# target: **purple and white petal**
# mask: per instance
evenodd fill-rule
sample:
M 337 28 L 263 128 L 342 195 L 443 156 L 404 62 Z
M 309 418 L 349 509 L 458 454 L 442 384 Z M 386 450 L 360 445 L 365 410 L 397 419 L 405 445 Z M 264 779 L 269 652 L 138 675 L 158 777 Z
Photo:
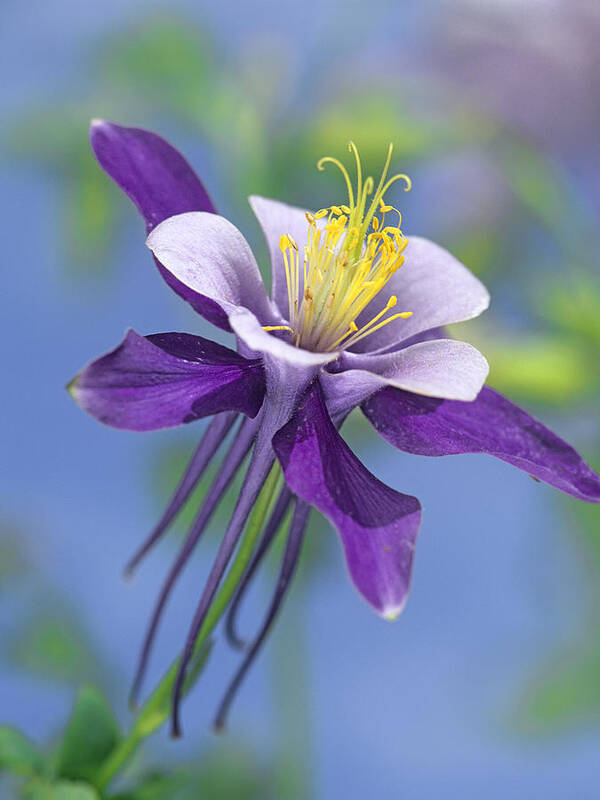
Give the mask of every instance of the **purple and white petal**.
M 397 310 L 413 312 L 411 318 L 394 320 L 377 331 L 361 340 L 353 349 L 358 352 L 368 352 L 397 349 L 403 341 L 420 333 L 437 327 L 472 319 L 486 310 L 489 304 L 489 294 L 486 288 L 470 271 L 445 249 L 424 238 L 411 236 L 406 247 L 404 264 L 395 272 L 383 288 L 359 316 L 357 322 L 359 329 L 384 308 L 389 298 L 394 295 L 398 298 Z
M 324 372 L 321 379 L 328 407 L 333 417 L 345 413 L 359 405 L 369 396 L 387 385 L 422 395 L 466 401 L 474 401 L 483 386 L 489 371 L 489 366 L 483 355 L 470 344 L 455 340 L 443 339 L 422 342 L 388 354 L 378 355 L 343 353 L 334 365 L 336 372 Z
M 486 453 L 497 457 L 576 498 L 592 502 L 600 502 L 600 478 L 571 446 L 526 412 L 489 387 L 485 387 L 472 403 L 427 398 L 392 388 L 386 388 L 370 397 L 362 406 L 364 413 L 382 437 L 401 450 L 421 455 L 438 456 L 465 453 Z
M 299 368 L 312 368 L 332 362 L 338 357 L 339 352 L 315 352 L 297 347 L 289 343 L 289 335 L 285 332 L 269 332 L 265 331 L 255 315 L 246 309 L 240 308 L 231 312 L 229 319 L 232 330 L 244 346 L 244 353 L 250 356 L 255 355 L 268 356 L 279 361 L 286 362 Z
M 105 120 L 93 120 L 90 129 L 90 140 L 93 151 L 101 167 L 136 205 L 145 222 L 147 234 L 167 217 L 190 211 L 216 212 L 203 185 L 183 156 L 163 138 L 149 131 L 141 129 L 121 126 Z M 221 328 L 229 329 L 226 317 L 218 305 L 181 283 L 157 261 L 157 267 L 170 287 L 193 307 L 200 314 Z
M 308 222 L 306 216 L 306 210 L 281 202 L 254 195 L 248 198 L 253 211 L 261 227 L 265 237 L 270 256 L 272 281 L 271 286 L 271 296 L 283 317 L 287 318 L 289 314 L 287 285 L 283 255 L 279 246 L 281 235 L 286 234 L 291 236 L 298 246 L 300 253 L 303 253 L 308 241 Z
M 147 245 L 162 264 L 184 285 L 195 292 L 209 298 L 220 306 L 228 316 L 237 308 L 246 308 L 256 315 L 263 325 L 276 324 L 282 320 L 275 313 L 268 298 L 254 255 L 244 237 L 233 224 L 221 216 L 204 212 L 191 212 L 171 217 L 157 226 L 148 236 Z
M 116 349 L 90 363 L 67 388 L 84 410 L 102 422 L 113 427 L 135 431 L 146 431 L 174 426 L 224 411 L 237 411 L 252 417 L 258 414 L 265 392 L 263 368 L 257 360 L 250 361 L 225 347 L 199 337 L 182 333 L 165 333 L 143 337 L 131 329 Z
M 358 591 L 375 610 L 386 618 L 393 619 L 403 610 L 410 583 L 414 549 L 421 516 L 420 502 L 414 497 L 402 494 L 383 484 L 365 468 L 339 435 L 328 414 L 319 381 L 315 381 L 295 414 L 273 438 L 273 446 L 282 466 L 287 483 L 294 493 L 320 510 L 336 526 L 342 542 L 350 575 Z

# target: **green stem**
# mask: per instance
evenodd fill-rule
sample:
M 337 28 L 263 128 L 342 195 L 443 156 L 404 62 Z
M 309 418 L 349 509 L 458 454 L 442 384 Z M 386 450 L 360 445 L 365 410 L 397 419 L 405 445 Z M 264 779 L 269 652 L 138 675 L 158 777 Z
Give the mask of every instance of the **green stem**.
M 251 558 L 266 519 L 274 504 L 276 496 L 283 483 L 283 475 L 277 462 L 271 470 L 253 508 L 246 530 L 222 586 L 209 610 L 196 640 L 193 659 L 190 665 L 184 689 L 184 694 L 190 689 L 206 662 L 210 648 L 209 637 L 231 601 L 247 565 Z M 95 781 L 97 787 L 102 791 L 131 758 L 143 740 L 160 728 L 170 715 L 172 694 L 179 663 L 178 657 L 169 668 L 156 688 L 141 709 L 130 731 L 121 741 L 103 764 Z

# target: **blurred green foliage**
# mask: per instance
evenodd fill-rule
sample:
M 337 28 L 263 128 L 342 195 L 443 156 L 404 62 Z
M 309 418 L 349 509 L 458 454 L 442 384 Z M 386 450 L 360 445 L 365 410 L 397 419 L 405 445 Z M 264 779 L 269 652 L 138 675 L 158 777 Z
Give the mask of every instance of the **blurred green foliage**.
M 20 732 L 8 727 L 0 728 L 0 776 L 8 778 L 17 796 L 25 800 L 164 800 L 195 800 L 199 798 L 226 797 L 230 800 L 274 800 L 281 795 L 274 794 L 272 778 L 267 771 L 257 766 L 257 760 L 243 748 L 232 746 L 227 751 L 209 750 L 201 761 L 191 765 L 182 764 L 164 771 L 157 770 L 147 773 L 138 769 L 136 775 L 128 780 L 128 786 L 115 792 L 104 789 L 101 778 L 103 768 L 123 739 L 108 702 L 94 685 L 84 685 L 78 693 L 72 713 L 59 742 L 47 752 L 42 752 Z
M 4 591 L 23 596 L 18 615 L 13 615 L 3 634 L 3 657 L 14 669 L 49 680 L 70 683 L 99 680 L 106 689 L 110 685 L 112 672 L 94 644 L 85 623 L 65 592 L 46 576 L 33 556 L 30 537 L 22 525 L 18 528 L 8 523 L 0 524 L 0 562 L 3 567 L 0 573 L 0 593 Z

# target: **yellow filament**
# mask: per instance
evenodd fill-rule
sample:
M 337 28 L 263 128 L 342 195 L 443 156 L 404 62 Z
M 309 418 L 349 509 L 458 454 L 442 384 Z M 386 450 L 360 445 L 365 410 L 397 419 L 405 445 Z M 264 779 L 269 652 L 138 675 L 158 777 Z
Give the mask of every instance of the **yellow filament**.
M 406 319 L 412 316 L 413 312 L 400 312 L 384 320 L 374 327 L 360 335 L 358 335 L 347 342 L 346 343 L 346 347 L 356 343 L 360 339 L 371 334 L 380 329 L 389 323 L 399 318 Z
M 331 349 L 333 350 L 347 337 L 354 332 L 358 330 L 356 323 L 352 321 L 348 330 L 332 344 Z
M 294 331 L 292 327 L 287 325 L 277 325 L 275 326 L 263 326 L 262 330 L 269 332 L 273 331 L 286 330 L 291 332 L 294 333 Z

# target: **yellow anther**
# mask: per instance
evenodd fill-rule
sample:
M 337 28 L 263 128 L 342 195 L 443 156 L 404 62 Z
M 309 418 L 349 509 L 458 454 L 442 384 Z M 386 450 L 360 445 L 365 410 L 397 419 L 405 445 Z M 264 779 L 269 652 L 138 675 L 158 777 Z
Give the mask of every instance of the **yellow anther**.
M 377 232 L 379 229 L 379 220 L 378 218 L 374 216 L 372 220 L 372 225 L 375 232 Z
M 342 213 L 341 207 L 333 205 L 329 207 L 331 211 L 332 212 L 337 215 L 341 215 Z
M 346 214 L 350 214 L 351 210 L 347 205 L 340 205 L 341 210 Z
M 329 210 L 327 209 L 321 209 L 314 215 L 314 219 L 317 220 L 321 219 L 329 214 Z

